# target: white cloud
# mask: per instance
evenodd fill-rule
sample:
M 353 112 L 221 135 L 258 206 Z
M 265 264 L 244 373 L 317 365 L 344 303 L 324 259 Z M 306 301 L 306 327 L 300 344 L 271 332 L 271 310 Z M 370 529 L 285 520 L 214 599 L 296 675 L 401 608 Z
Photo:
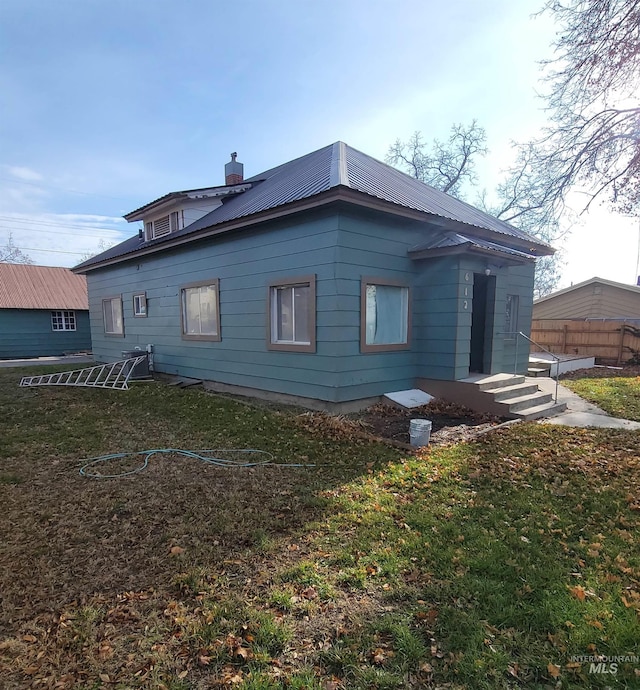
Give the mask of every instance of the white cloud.
M 135 228 L 127 224 L 119 217 L 89 214 L 72 214 L 38 213 L 34 214 L 14 213 L 2 213 L 0 217 L 0 245 L 6 243 L 10 233 L 14 244 L 27 254 L 36 264 L 70 267 L 80 262 L 83 254 L 99 252 L 104 245 L 110 246 L 120 242 L 135 233 Z
M 9 175 L 19 180 L 33 182 L 42 181 L 43 177 L 37 172 L 27 167 L 19 166 L 4 166 Z

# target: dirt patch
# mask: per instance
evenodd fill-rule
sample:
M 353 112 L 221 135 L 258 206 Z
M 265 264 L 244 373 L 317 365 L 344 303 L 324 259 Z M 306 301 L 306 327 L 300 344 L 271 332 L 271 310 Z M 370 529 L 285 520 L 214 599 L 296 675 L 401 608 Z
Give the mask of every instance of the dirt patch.
M 572 380 L 588 378 L 631 378 L 640 376 L 640 365 L 629 365 L 621 368 L 615 367 L 609 367 L 599 366 L 591 368 L 581 369 L 559 375 L 560 380 Z
M 486 414 L 478 413 L 464 406 L 442 400 L 433 400 L 429 404 L 409 410 L 394 406 L 382 404 L 375 405 L 358 414 L 357 419 L 369 432 L 378 437 L 408 444 L 410 442 L 409 431 L 410 419 L 426 419 L 432 422 L 430 443 L 436 445 L 467 440 L 483 430 L 504 422 L 505 419 Z

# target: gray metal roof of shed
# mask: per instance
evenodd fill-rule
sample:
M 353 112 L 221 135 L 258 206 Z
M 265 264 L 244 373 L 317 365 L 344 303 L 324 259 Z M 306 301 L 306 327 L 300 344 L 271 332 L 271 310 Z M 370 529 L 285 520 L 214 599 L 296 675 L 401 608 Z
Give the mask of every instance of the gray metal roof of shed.
M 426 184 L 341 142 L 337 142 L 244 180 L 242 184 L 251 184 L 250 189 L 224 199 L 222 205 L 183 229 L 157 239 L 145 241 L 136 236 L 74 267 L 78 271 L 121 260 L 138 251 L 154 251 L 162 249 L 162 245 L 173 246 L 178 242 L 201 236 L 211 229 L 222 231 L 225 224 L 233 223 L 235 228 L 244 218 L 249 225 L 251 216 L 275 209 L 286 210 L 287 205 L 304 201 L 333 190 L 346 189 L 377 199 L 388 205 L 388 211 L 407 209 L 425 215 L 425 221 L 439 219 L 467 225 L 470 233 L 475 228 L 485 235 L 489 233 L 499 244 L 513 242 L 521 250 L 523 242 L 529 244 L 534 255 L 552 254 L 551 248 L 530 235 L 468 204 Z M 159 199 L 169 198 L 171 194 Z

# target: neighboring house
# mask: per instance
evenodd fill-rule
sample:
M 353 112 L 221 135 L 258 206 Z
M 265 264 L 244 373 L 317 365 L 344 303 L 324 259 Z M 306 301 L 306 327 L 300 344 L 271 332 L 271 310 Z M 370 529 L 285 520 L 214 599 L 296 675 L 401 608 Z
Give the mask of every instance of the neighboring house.
M 234 154 L 225 169 L 226 185 L 170 193 L 124 216 L 129 221 L 143 223 L 139 234 L 75 267 L 74 272 L 87 274 L 94 355 L 99 362 L 119 359 L 122 351 L 151 346 L 155 371 L 215 382 L 216 389 L 291 400 L 336 410 L 398 390 L 463 379 L 474 373 L 527 371 L 527 347 L 516 348 L 516 332 L 530 330 L 535 258 L 554 251 L 529 235 L 339 142 L 245 180 Z
M 536 301 L 533 306 L 532 339 L 540 346 L 557 354 L 563 354 L 575 357 L 593 357 L 597 363 L 619 365 L 627 361 L 640 359 L 640 287 L 594 277 L 589 280 L 558 291 Z
M 591 279 L 553 293 L 534 302 L 533 309 L 533 319 L 606 319 L 629 320 L 640 319 L 640 287 L 595 277 Z
M 90 350 L 91 342 L 86 281 L 85 276 L 76 275 L 66 268 L 4 263 L 0 263 L 0 359 L 51 356 Z

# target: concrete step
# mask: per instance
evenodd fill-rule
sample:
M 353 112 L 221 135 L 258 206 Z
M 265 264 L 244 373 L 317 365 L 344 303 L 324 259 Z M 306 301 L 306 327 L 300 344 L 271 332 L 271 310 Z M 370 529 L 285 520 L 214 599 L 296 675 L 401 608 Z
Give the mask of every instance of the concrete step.
M 486 393 L 491 394 L 496 402 L 503 402 L 515 398 L 536 393 L 539 391 L 537 384 L 533 383 L 523 383 L 516 385 L 506 386 L 498 388 L 485 390 Z
M 525 377 L 521 375 L 516 376 L 508 374 L 497 374 L 497 375 L 486 377 L 475 382 L 475 383 L 479 390 L 484 392 L 506 387 L 511 387 L 525 383 Z
M 552 417 L 562 413 L 567 409 L 566 403 L 555 403 L 552 402 L 535 406 L 519 410 L 518 412 L 514 413 L 517 417 L 525 421 L 529 421 L 537 419 Z
M 539 367 L 529 367 L 527 373 L 528 376 L 533 377 L 544 376 L 546 377 L 550 375 L 550 367 L 545 368 Z
M 509 399 L 503 403 L 507 408 L 510 414 L 515 414 L 531 407 L 537 407 L 549 403 L 553 398 L 553 394 L 540 392 L 532 395 L 526 395 L 516 398 Z

